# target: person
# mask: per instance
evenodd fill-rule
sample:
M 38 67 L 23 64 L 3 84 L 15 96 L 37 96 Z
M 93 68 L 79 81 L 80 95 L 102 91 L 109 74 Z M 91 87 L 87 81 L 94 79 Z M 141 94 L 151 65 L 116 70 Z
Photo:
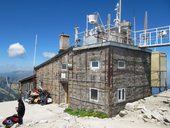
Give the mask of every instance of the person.
M 18 100 L 18 107 L 16 108 L 18 117 L 19 117 L 18 123 L 19 125 L 23 124 L 23 119 L 25 112 L 25 106 L 23 101 L 20 97 Z

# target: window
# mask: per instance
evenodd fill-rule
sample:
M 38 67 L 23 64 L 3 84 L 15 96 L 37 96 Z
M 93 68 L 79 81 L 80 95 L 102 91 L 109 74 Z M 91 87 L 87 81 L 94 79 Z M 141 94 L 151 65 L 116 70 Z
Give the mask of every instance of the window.
M 91 61 L 90 67 L 92 68 L 90 69 L 99 69 L 99 61 Z
M 98 95 L 99 95 L 98 89 L 90 88 L 90 101 L 94 101 L 98 102 L 98 97 L 99 99 Z
M 66 78 L 66 73 L 61 73 L 61 78 Z
M 62 69 L 66 70 L 67 68 L 67 64 L 62 64 Z
M 119 60 L 118 63 L 118 69 L 125 69 L 125 65 L 126 67 L 125 62 L 124 60 L 123 60 Z
M 117 93 L 118 101 L 119 102 L 125 101 L 125 89 L 123 87 L 122 89 L 118 89 L 118 95 Z

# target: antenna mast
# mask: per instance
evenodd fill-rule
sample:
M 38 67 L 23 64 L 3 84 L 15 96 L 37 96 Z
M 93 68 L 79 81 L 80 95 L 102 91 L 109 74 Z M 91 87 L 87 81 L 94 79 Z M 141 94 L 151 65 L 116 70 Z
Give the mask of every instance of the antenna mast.
M 119 33 L 121 33 L 121 10 L 122 6 L 121 8 L 122 4 L 121 0 L 119 0 Z
M 33 69 L 33 72 L 34 72 L 35 63 L 36 59 L 36 51 L 37 43 L 37 39 L 38 37 L 36 33 L 35 41 L 34 54 Z M 34 74 L 35 73 L 33 73 L 33 74 Z
M 117 28 L 118 26 L 118 32 L 121 33 L 121 7 L 122 9 L 121 5 L 122 7 L 121 3 L 122 4 L 121 0 L 119 0 L 119 4 L 118 2 L 115 9 L 116 13 L 116 19 L 114 19 L 115 25 Z
M 148 28 L 148 20 L 147 11 L 145 11 L 145 12 L 144 25 L 144 30 L 147 30 Z
M 144 40 L 146 42 L 144 42 L 146 46 L 147 40 L 147 34 L 148 24 L 148 20 L 147 11 L 145 11 L 144 25 Z

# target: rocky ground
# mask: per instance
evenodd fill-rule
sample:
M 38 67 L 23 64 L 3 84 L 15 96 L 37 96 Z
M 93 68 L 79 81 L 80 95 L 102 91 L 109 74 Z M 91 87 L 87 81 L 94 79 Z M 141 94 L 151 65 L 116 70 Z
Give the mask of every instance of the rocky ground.
M 68 106 L 64 104 L 57 105 L 59 104 L 52 104 L 43 106 L 36 104 L 32 105 L 25 103 L 26 107 L 26 113 L 24 119 L 24 124 L 18 127 L 23 128 L 169 128 L 170 126 L 170 90 L 167 91 L 150 97 L 148 97 L 135 102 L 126 104 L 126 105 L 125 109 L 120 112 L 116 117 L 105 119 L 100 119 L 92 117 L 75 117 L 63 112 L 63 110 Z M 2 123 L 2 120 L 6 117 L 11 115 L 15 113 L 15 108 L 17 105 L 17 101 L 14 101 L 10 102 L 6 102 L 0 103 L 0 120 Z M 0 128 L 3 127 L 1 124 Z

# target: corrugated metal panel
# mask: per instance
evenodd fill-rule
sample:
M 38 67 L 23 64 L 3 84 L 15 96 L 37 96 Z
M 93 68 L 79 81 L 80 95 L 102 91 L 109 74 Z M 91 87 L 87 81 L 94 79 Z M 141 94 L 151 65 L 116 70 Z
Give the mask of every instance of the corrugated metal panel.
M 166 53 L 158 52 L 153 52 L 151 56 L 151 86 L 154 87 L 164 87 L 166 86 L 167 76 L 167 58 Z

